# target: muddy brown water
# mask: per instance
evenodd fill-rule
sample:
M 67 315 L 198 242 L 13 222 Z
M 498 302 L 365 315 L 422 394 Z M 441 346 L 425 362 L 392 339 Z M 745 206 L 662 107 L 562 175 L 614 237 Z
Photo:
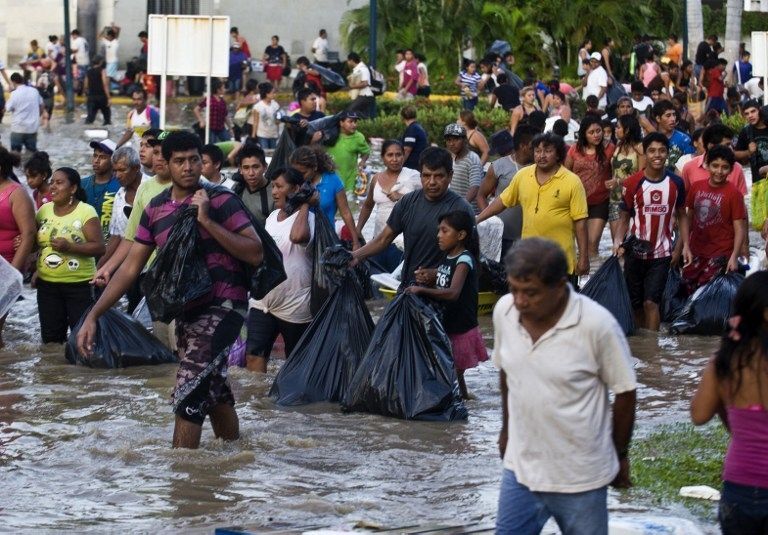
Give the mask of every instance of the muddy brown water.
M 199 451 L 180 451 L 169 448 L 174 420 L 168 403 L 176 366 L 170 365 L 113 370 L 96 370 L 66 365 L 61 347 L 40 347 L 35 292 L 28 289 L 12 311 L 5 330 L 7 347 L 0 352 L 0 478 L 4 487 L 0 495 L 0 530 L 209 531 L 214 527 L 241 524 L 263 529 L 314 526 L 350 527 L 360 520 L 383 527 L 444 521 L 492 523 L 495 514 L 501 470 L 496 441 L 501 419 L 497 372 L 489 361 L 466 373 L 468 387 L 478 398 L 468 403 L 470 418 L 466 423 L 442 424 L 400 421 L 367 414 L 341 414 L 337 405 L 321 404 L 296 408 L 278 408 L 265 396 L 281 361 L 274 361 L 265 377 L 237 369 L 230 370 L 243 437 L 232 444 L 215 440 L 207 424 Z M 637 434 L 645 434 L 660 424 L 687 420 L 687 408 L 701 368 L 717 344 L 716 338 L 680 337 L 644 332 L 629 339 L 640 384 Z M 66 125 L 58 115 L 51 134 L 41 133 L 39 147 L 50 151 L 55 166 L 75 165 L 86 172 L 90 153 L 81 123 Z M 631 493 L 622 495 L 611 491 L 611 509 L 692 516 L 679 506 L 653 507 Z M 489 315 L 480 319 L 489 348 L 493 342 Z M 384 301 L 371 303 L 374 316 L 380 315 Z M 696 520 L 711 530 L 713 518 Z M 117 107 L 115 114 L 118 124 L 126 109 Z M 120 136 L 121 127 L 111 127 L 112 138 Z M 7 119 L 1 135 L 7 138 Z

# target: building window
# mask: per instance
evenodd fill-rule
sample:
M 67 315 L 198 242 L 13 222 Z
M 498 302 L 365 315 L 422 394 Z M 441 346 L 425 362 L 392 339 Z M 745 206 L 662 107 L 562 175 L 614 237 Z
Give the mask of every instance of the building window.
M 147 0 L 147 14 L 173 15 L 200 15 L 200 0 Z

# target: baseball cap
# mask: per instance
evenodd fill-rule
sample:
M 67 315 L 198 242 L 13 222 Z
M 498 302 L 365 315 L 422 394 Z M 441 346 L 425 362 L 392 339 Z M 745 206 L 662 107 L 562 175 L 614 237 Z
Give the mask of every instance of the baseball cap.
M 590 60 L 592 60 L 601 61 L 602 57 L 600 53 L 598 52 L 594 52 L 589 55 Z
M 493 134 L 490 138 L 489 142 L 491 155 L 497 154 L 504 155 L 514 151 L 514 143 L 512 134 L 505 128 Z
M 152 147 L 154 147 L 162 144 L 162 141 L 169 135 L 170 131 L 164 130 L 166 131 L 159 131 L 154 139 L 148 139 L 147 144 Z
M 457 123 L 450 123 L 445 127 L 444 132 L 444 137 L 457 137 L 466 138 L 466 129 L 462 126 Z
M 105 139 L 97 142 L 96 140 L 90 142 L 89 145 L 92 149 L 96 149 L 101 151 L 110 155 L 113 154 L 117 147 L 115 142 L 109 139 Z
M 340 120 L 351 119 L 356 119 L 354 120 L 360 119 L 360 116 L 354 111 L 343 111 L 340 115 Z

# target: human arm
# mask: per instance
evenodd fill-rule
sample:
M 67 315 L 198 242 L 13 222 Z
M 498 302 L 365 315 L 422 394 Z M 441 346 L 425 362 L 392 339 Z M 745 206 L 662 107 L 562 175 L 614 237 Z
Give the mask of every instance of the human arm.
M 588 243 L 588 239 L 587 218 L 583 218 L 573 222 L 577 245 L 577 258 L 576 275 L 588 275 L 590 270 Z
M 347 200 L 345 190 L 342 189 L 335 194 L 337 207 L 340 215 L 344 223 L 352 235 L 352 244 L 353 250 L 360 248 L 359 233 L 355 224 L 354 219 Z
M 499 436 L 498 443 L 499 451 L 501 459 L 504 459 L 508 440 L 508 421 L 509 417 L 508 410 L 508 389 L 506 377 L 506 373 L 501 369 L 499 377 L 501 397 L 502 415 L 502 427 Z
M 518 106 L 512 110 L 512 112 L 510 115 L 510 131 L 512 135 L 514 135 L 516 128 L 520 121 L 522 117 L 523 113 L 522 106 Z
M 464 263 L 459 263 L 456 268 L 452 278 L 450 288 L 445 289 L 441 288 L 429 288 L 422 286 L 413 286 L 409 287 L 405 290 L 416 295 L 421 295 L 443 301 L 455 301 L 460 297 L 462 289 L 470 272 L 469 264 Z
M 85 222 L 82 229 L 85 240 L 83 243 L 76 243 L 68 241 L 66 238 L 55 238 L 51 240 L 51 247 L 58 252 L 67 252 L 85 256 L 90 256 L 97 257 L 104 254 L 105 247 L 101 228 L 97 217 L 93 217 Z
M 289 237 L 290 241 L 293 243 L 301 245 L 305 245 L 310 242 L 312 235 L 309 223 L 309 218 L 310 208 L 309 204 L 305 203 L 299 209 L 298 215 L 293 223 Z
M 263 252 L 260 240 L 252 226 L 248 225 L 237 232 L 233 232 L 211 218 L 209 211 L 210 202 L 206 190 L 202 188 L 196 191 L 190 204 L 197 207 L 197 221 L 200 227 L 206 230 L 212 237 L 217 242 L 231 255 L 239 260 L 253 266 L 258 266 L 263 261 Z
M 254 105 L 251 114 L 252 120 L 251 137 L 257 137 L 258 128 L 260 119 L 259 109 L 258 111 Z
M 114 277 L 104 290 L 83 321 L 77 335 L 77 343 L 78 351 L 87 358 L 92 354 L 93 344 L 97 330 L 96 321 L 121 298 L 134 282 L 139 275 L 154 249 L 154 247 L 135 242 L 131 242 L 129 253 L 116 272 Z
M 97 266 L 97 270 L 90 282 L 100 287 L 106 286 L 109 283 L 112 276 L 127 258 L 133 243 L 133 240 L 129 240 L 122 238 L 115 250 L 109 258 L 101 267 Z
M 497 197 L 484 209 L 477 215 L 476 219 L 476 223 L 480 223 L 485 220 L 498 214 L 505 210 L 507 208 L 502 201 L 500 197 Z
M 411 146 L 406 145 L 403 149 L 404 157 L 404 161 L 407 161 L 409 157 L 413 150 L 413 147 Z
M 461 76 L 459 73 L 455 79 L 454 83 L 460 88 L 462 88 L 463 85 L 461 81 Z
M 719 386 L 715 368 L 715 362 L 713 357 L 708 363 L 704 371 L 700 382 L 692 399 L 690 409 L 691 419 L 694 425 L 702 425 L 707 423 L 716 415 L 720 415 L 724 425 L 728 428 L 725 406 Z
M 476 135 L 472 137 L 476 138 L 476 147 L 480 152 L 480 160 L 483 165 L 487 162 L 490 155 L 490 148 L 487 141 L 485 137 L 481 132 L 477 131 Z
M 104 92 L 106 96 L 107 102 L 107 106 L 111 106 L 110 87 L 110 83 L 105 69 L 101 69 L 101 81 Z
M 205 128 L 205 117 L 204 117 L 202 112 L 203 108 L 203 103 L 202 103 L 200 104 L 199 104 L 193 108 L 193 112 L 197 120 L 198 124 L 200 128 Z
M 478 208 L 481 212 L 486 209 L 489 205 L 487 201 L 488 197 L 492 195 L 498 185 L 498 179 L 496 176 L 493 165 L 491 165 L 488 170 L 479 188 L 477 198 L 476 196 L 476 201 Z
M 119 140 L 117 144 L 117 148 L 122 146 L 130 140 L 133 134 L 133 129 L 129 128 L 124 131 L 124 132 L 122 136 Z
M 384 229 L 372 240 L 365 245 L 354 251 L 352 253 L 353 260 L 351 265 L 353 266 L 366 259 L 382 252 L 389 246 L 398 234 L 389 225 L 385 225 Z
M 680 235 L 672 254 L 672 265 L 677 266 L 682 256 L 683 266 L 689 265 L 692 261 L 692 255 L 688 245 L 689 231 L 689 219 L 686 212 L 685 205 L 676 208 L 678 231 Z
M 738 270 L 739 266 L 738 259 L 742 252 L 743 247 L 747 234 L 747 219 L 739 219 L 733 221 L 734 233 L 734 243 L 732 252 L 727 264 L 727 272 L 734 272 Z
M 112 21 L 110 26 L 113 31 L 114 31 L 115 35 L 115 39 L 119 38 L 120 33 L 121 29 L 120 26 L 117 25 L 113 22 Z
M 28 195 L 20 188 L 19 188 L 10 195 L 10 200 L 13 218 L 19 230 L 20 242 L 14 253 L 12 264 L 14 268 L 23 273 L 26 267 L 28 258 L 34 249 L 36 244 L 36 235 L 37 229 L 34 206 Z
M 636 396 L 636 390 L 629 391 L 616 394 L 612 407 L 612 414 L 613 426 L 612 437 L 619 461 L 619 472 L 611 484 L 611 486 L 618 488 L 627 488 L 632 486 L 630 478 L 630 467 L 628 454 L 635 418 Z
M 603 49 L 601 52 L 602 57 L 605 65 L 605 68 L 609 76 L 613 77 L 612 68 L 611 64 L 609 51 L 607 49 Z
M 104 255 L 98 260 L 96 267 L 98 268 L 102 267 L 111 257 L 119 247 L 119 246 L 122 241 L 122 237 L 117 235 L 112 234 L 109 238 L 106 245 L 106 249 Z
M 616 229 L 613 247 L 613 254 L 620 257 L 623 255 L 624 251 L 621 246 L 625 238 L 629 227 L 630 213 L 623 209 L 619 209 L 619 217 Z
M 357 234 L 361 236 L 362 231 L 370 216 L 375 205 L 373 198 L 373 193 L 377 178 L 374 174 L 368 188 L 365 200 L 361 206 L 356 227 Z
M 571 154 L 570 150 L 569 150 L 563 163 L 563 166 L 572 171 L 573 170 L 574 160 Z

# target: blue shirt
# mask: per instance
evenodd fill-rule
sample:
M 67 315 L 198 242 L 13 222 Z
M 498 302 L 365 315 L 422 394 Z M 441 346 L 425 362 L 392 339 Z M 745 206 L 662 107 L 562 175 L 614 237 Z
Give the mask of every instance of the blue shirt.
M 428 145 L 428 141 L 427 134 L 423 127 L 416 121 L 407 126 L 404 134 L 402 140 L 404 147 L 410 147 L 411 151 L 407 159 L 403 166 L 412 169 L 418 169 L 420 156 L 422 152 Z
M 87 198 L 86 202 L 95 208 L 105 237 L 109 237 L 109 229 L 115 197 L 120 187 L 119 181 L 113 176 L 107 183 L 101 184 L 96 184 L 94 174 L 82 179 L 81 183 L 81 187 L 85 190 Z
M 335 216 L 338 208 L 336 200 L 336 196 L 339 191 L 344 191 L 344 186 L 339 176 L 334 172 L 328 172 L 323 174 L 320 182 L 315 186 L 319 194 L 320 200 L 320 208 L 332 224 L 335 220 Z
M 691 138 L 686 134 L 678 130 L 674 130 L 671 137 L 669 137 L 669 153 L 667 161 L 667 168 L 674 173 L 675 165 L 680 157 L 685 154 L 692 154 L 696 152 L 691 142 Z

